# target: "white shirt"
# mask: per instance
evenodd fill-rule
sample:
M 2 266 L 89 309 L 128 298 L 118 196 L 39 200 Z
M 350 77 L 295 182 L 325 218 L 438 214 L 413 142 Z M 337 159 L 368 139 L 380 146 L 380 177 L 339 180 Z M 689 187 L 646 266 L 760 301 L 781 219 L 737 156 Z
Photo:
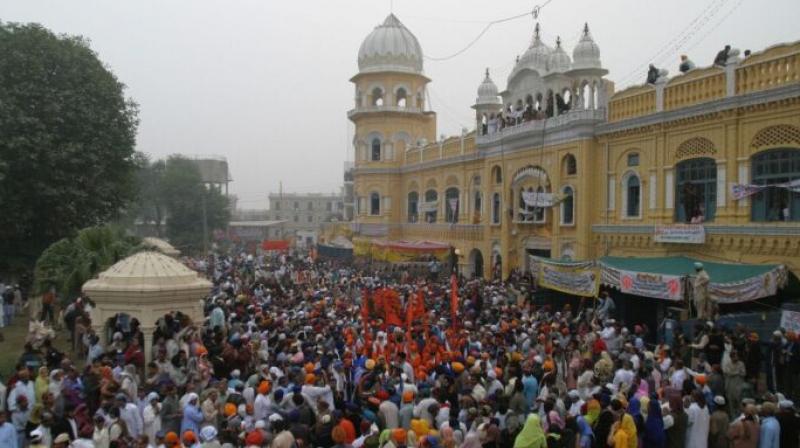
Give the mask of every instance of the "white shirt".
M 617 370 L 613 379 L 613 383 L 617 390 L 620 390 L 620 384 L 624 384 L 628 386 L 632 383 L 634 376 L 634 372 L 629 370 L 621 369 Z

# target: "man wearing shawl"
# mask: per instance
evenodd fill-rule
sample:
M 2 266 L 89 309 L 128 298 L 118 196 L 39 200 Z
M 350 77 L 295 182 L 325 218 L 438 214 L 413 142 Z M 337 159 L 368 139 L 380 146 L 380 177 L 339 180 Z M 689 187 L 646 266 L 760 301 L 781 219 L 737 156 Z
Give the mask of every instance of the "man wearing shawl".
M 191 431 L 198 434 L 200 430 L 200 425 L 203 421 L 203 414 L 198 405 L 199 396 L 195 393 L 190 393 L 187 398 L 187 403 L 183 411 L 183 416 L 181 424 L 181 435 L 187 431 Z

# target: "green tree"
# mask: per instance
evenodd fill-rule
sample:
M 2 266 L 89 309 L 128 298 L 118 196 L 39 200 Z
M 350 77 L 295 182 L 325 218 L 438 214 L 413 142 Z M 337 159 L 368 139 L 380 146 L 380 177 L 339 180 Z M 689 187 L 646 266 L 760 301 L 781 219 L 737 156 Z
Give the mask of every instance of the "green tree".
M 167 213 L 166 234 L 171 243 L 180 250 L 186 252 L 197 252 L 203 248 L 205 239 L 209 239 L 214 229 L 226 229 L 230 216 L 227 198 L 216 188 L 209 188 L 204 185 L 199 171 L 196 164 L 192 161 L 178 156 L 172 156 L 164 164 L 163 176 L 160 181 L 161 197 Z
M 137 123 L 137 107 L 123 96 L 124 86 L 102 63 L 84 38 L 54 34 L 37 24 L 0 24 L 0 155 L 0 270 L 32 264 L 41 251 L 53 242 L 73 234 L 78 229 L 107 222 L 117 217 L 125 204 L 133 198 L 135 165 L 133 160 Z
M 83 284 L 118 261 L 144 248 L 139 239 L 128 235 L 119 227 L 109 225 L 90 227 L 79 231 L 75 237 L 62 239 L 49 246 L 37 260 L 34 271 L 35 282 L 34 291 L 41 294 L 52 286 L 65 298 L 73 297 L 79 293 Z

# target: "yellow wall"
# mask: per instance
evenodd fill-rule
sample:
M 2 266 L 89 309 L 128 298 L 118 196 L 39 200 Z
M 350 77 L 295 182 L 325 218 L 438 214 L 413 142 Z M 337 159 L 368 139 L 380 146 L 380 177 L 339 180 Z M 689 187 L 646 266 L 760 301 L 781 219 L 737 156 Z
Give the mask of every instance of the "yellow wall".
M 356 158 L 355 195 L 363 197 L 374 191 L 390 198 L 391 208 L 375 217 L 361 210 L 356 217 L 356 234 L 369 233 L 369 225 L 384 225 L 385 231 L 374 238 L 443 241 L 453 244 L 464 256 L 462 263 L 468 266 L 473 248 L 482 252 L 485 276 L 489 273 L 493 251 L 502 256 L 504 273 L 526 266 L 525 248 L 549 249 L 553 259 L 569 254 L 575 259 L 587 259 L 607 255 L 647 255 L 684 254 L 710 260 L 752 263 L 782 263 L 800 275 L 800 222 L 751 222 L 749 200 L 732 201 L 729 184 L 750 182 L 750 157 L 759 152 L 776 147 L 800 148 L 800 43 L 775 46 L 741 61 L 736 68 L 701 68 L 668 80 L 660 94 L 655 86 L 636 86 L 614 94 L 609 100 L 605 121 L 598 123 L 592 135 L 570 134 L 569 116 L 561 122 L 562 141 L 542 146 L 540 136 L 519 142 L 512 150 L 497 150 L 497 144 L 483 143 L 472 133 L 436 142 L 435 117 L 432 113 L 409 114 L 388 111 L 350 114 L 356 126 L 356 144 L 375 132 L 391 137 L 401 132 L 430 142 L 426 145 L 396 143 L 393 160 L 373 162 Z M 706 225 L 706 243 L 699 246 L 653 243 L 652 225 L 675 223 L 677 163 L 697 157 L 714 158 L 724 201 L 716 203 L 716 217 Z M 515 191 L 513 210 L 518 208 L 517 188 L 542 186 L 556 194 L 568 185 L 575 191 L 575 224 L 560 224 L 560 207 L 548 210 L 543 223 L 518 223 L 509 216 L 511 190 Z M 408 223 L 407 194 L 417 190 L 421 204 L 428 188 L 437 189 L 440 204 L 437 223 Z M 409 85 L 414 91 L 429 82 L 424 76 L 403 74 L 359 74 L 352 80 L 363 93 L 376 83 Z M 625 174 L 634 173 L 641 179 L 640 216 L 625 217 Z M 457 187 L 461 194 L 458 224 L 444 224 L 444 193 L 448 187 Z M 529 177 L 514 184 L 514 174 L 530 166 L 546 171 L 546 178 Z M 501 198 L 501 224 L 491 223 L 492 194 L 498 192 Z M 577 175 L 566 175 L 563 158 L 569 154 L 577 159 Z M 482 192 L 482 213 L 478 216 L 472 208 L 475 190 Z M 492 175 L 494 166 L 502 169 L 502 182 L 496 183 Z M 630 153 L 639 154 L 638 166 L 627 166 Z M 473 184 L 476 177 L 481 178 L 479 187 Z

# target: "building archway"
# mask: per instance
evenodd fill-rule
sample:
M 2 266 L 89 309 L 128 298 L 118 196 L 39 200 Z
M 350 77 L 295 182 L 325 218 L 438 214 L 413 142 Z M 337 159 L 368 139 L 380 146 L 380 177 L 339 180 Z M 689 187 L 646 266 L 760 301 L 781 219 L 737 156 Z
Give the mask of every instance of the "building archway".
M 471 270 L 472 278 L 484 278 L 484 263 L 483 256 L 479 249 L 476 248 L 471 251 L 468 258 L 468 262 Z

